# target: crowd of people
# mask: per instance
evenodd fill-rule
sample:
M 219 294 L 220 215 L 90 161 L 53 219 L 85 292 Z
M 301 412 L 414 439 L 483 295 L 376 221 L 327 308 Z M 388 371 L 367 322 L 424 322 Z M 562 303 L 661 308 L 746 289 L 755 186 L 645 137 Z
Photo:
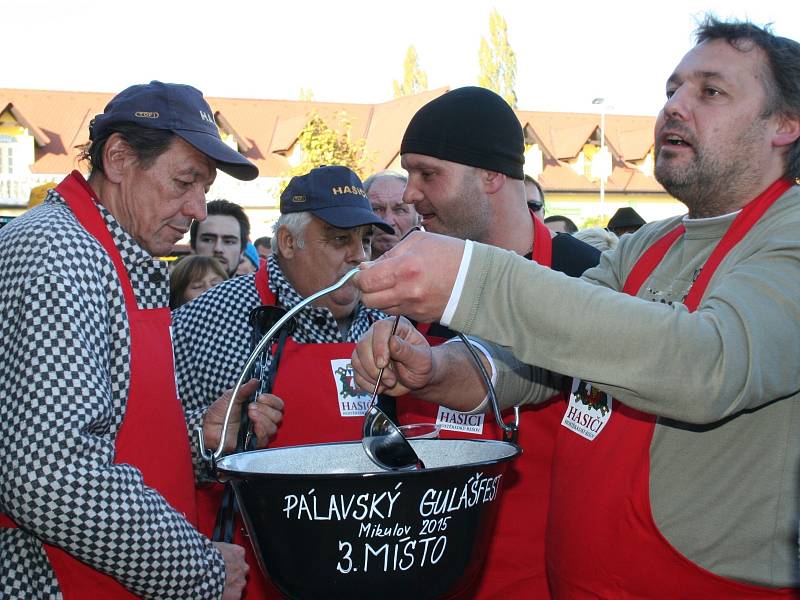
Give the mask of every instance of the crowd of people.
M 204 222 L 192 224 L 190 240 L 191 254 L 177 258 L 170 267 L 170 308 L 174 310 L 193 299 L 209 288 L 231 277 L 256 273 L 262 260 L 266 260 L 272 252 L 271 237 L 261 237 L 249 242 L 250 223 L 246 213 L 239 205 L 219 198 L 206 204 L 208 216 Z M 402 201 L 408 177 L 400 172 L 385 170 L 372 175 L 363 182 L 365 192 L 375 213 L 393 228 L 389 233 L 374 227 L 370 257 L 373 261 L 398 243 L 403 236 L 419 224 L 420 218 L 413 204 Z M 544 217 L 544 192 L 539 183 L 525 174 L 525 186 L 527 202 L 533 214 L 555 233 L 566 233 L 602 251 L 615 248 L 620 234 L 631 233 L 646 223 L 633 208 L 625 207 L 618 210 L 611 218 L 606 227 L 592 227 L 579 230 L 569 218 L 559 215 Z M 235 261 L 237 267 L 231 274 L 229 268 Z M 562 223 L 573 224 L 565 228 Z
M 0 598 L 282 598 L 261 569 L 239 519 L 224 521 L 233 495 L 210 474 L 194 433 L 199 430 L 204 446 L 227 451 L 358 439 L 369 396 L 381 371 L 380 402 L 398 424 L 434 423 L 441 438 L 500 438 L 499 426 L 487 417 L 487 387 L 465 343 L 475 346 L 504 411 L 518 410 L 521 456 L 512 465 L 480 575 L 459 598 L 792 598 L 800 594 L 798 539 L 800 448 L 800 236 L 800 44 L 745 22 L 708 20 L 697 30 L 697 42 L 667 78 L 667 98 L 655 127 L 655 178 L 687 207 L 689 214 L 647 224 L 631 207 L 620 208 L 605 226 L 580 230 L 569 217 L 549 213 L 541 183 L 524 173 L 524 135 L 513 109 L 496 93 L 477 87 L 455 88 L 420 107 L 403 134 L 400 151 L 403 172 L 379 171 L 364 180 L 345 166 L 324 165 L 289 180 L 271 236 L 254 239 L 243 207 L 226 200 L 205 201 L 218 169 L 244 182 L 259 176 L 254 164 L 223 142 L 202 93 L 190 86 L 153 81 L 118 93 L 89 126 L 88 179 L 75 171 L 49 192 L 44 202 L 0 228 L 0 590 Z M 357 267 L 362 269 L 348 284 L 304 308 L 259 359 L 253 378 L 243 385 L 222 438 L 231 391 L 254 344 L 280 315 Z M 192 252 L 169 268 L 160 260 L 188 233 Z M 344 389 L 337 373 L 353 369 L 358 388 Z M 465 415 L 476 416 L 470 429 L 450 426 Z

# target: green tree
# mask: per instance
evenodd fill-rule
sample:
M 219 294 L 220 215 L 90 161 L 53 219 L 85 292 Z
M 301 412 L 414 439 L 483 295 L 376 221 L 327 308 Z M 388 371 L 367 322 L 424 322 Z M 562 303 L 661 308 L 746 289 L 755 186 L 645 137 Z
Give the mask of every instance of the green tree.
M 516 56 L 508 41 L 506 20 L 494 9 L 489 18 L 490 41 L 481 38 L 479 57 L 480 72 L 478 79 L 478 85 L 491 90 L 504 98 L 512 108 L 517 108 L 517 97 L 514 90 L 516 74 Z
M 399 83 L 396 79 L 393 83 L 394 91 L 394 97 L 397 98 L 404 96 L 413 95 L 421 92 L 427 90 L 428 83 L 426 73 L 420 68 L 417 53 L 413 45 L 409 45 L 403 65 L 404 69 L 403 81 Z
M 348 167 L 362 178 L 372 169 L 371 160 L 365 148 L 366 139 L 353 140 L 351 136 L 351 123 L 345 110 L 334 114 L 334 127 L 330 126 L 316 111 L 311 111 L 307 124 L 298 136 L 297 144 L 301 147 L 301 159 L 298 164 L 290 168 L 286 176 L 280 183 L 279 192 L 284 190 L 291 176 L 307 174 L 313 168 L 324 165 L 339 165 Z

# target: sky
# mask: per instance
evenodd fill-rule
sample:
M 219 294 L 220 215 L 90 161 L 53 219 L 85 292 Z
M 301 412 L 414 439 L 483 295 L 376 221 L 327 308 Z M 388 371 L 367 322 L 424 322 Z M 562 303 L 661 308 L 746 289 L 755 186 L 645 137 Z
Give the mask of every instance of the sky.
M 393 99 L 393 81 L 403 79 L 403 60 L 410 44 L 415 46 L 430 89 L 476 84 L 480 39 L 489 37 L 489 14 L 495 8 L 508 23 L 508 39 L 517 57 L 516 91 L 520 110 L 594 112 L 593 99 L 604 98 L 608 114 L 656 115 L 663 102 L 666 79 L 693 42 L 692 33 L 702 15 L 709 11 L 720 17 L 746 18 L 760 25 L 771 23 L 774 32 L 800 41 L 800 3 L 795 0 L 659 1 L 512 0 L 478 1 L 401 0 L 392 2 L 345 0 L 330 1 L 302 0 L 138 0 L 1 0 L 4 58 L 1 87 L 110 92 L 153 79 L 192 84 L 208 96 L 298 100 L 302 90 L 310 91 L 315 101 L 377 103 Z

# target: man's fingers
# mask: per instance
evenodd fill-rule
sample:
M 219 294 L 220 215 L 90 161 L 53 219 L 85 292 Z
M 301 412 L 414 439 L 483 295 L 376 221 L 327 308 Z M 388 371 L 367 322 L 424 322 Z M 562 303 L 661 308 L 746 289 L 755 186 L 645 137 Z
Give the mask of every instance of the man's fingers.
M 391 315 L 400 314 L 397 294 L 398 276 L 395 270 L 395 264 L 400 259 L 388 257 L 386 253 L 380 260 L 371 262 L 368 267 L 362 269 L 353 279 L 353 283 L 362 293 L 361 300 L 367 306 L 379 309 Z
M 393 360 L 397 362 L 404 363 L 413 358 L 413 353 L 414 349 L 412 345 L 397 335 L 393 335 L 388 342 L 388 349 Z
M 282 399 L 272 394 L 261 394 L 258 398 L 256 402 L 251 403 L 248 407 L 248 416 L 253 424 L 253 430 L 258 441 L 258 448 L 266 447 L 270 438 L 276 434 L 283 417 L 283 413 L 284 403 Z
M 439 320 L 451 295 L 465 249 L 465 241 L 440 235 L 416 232 L 395 246 L 378 260 L 364 267 L 354 278 L 354 283 L 362 292 L 362 301 L 366 306 L 379 309 L 391 314 L 403 314 L 424 322 Z M 431 261 L 430 257 L 435 257 L 436 261 Z
M 354 377 L 354 381 L 357 387 L 364 391 L 370 391 L 372 386 L 374 386 L 375 379 L 368 374 L 368 368 L 360 359 L 358 352 L 358 346 L 351 357 L 351 364 L 353 368 Z
M 372 338 L 374 331 L 373 327 L 370 327 L 357 343 L 351 357 L 351 364 L 356 374 L 361 375 L 363 379 L 368 380 L 372 378 L 373 383 L 379 369 L 375 364 L 373 353 L 373 349 Z
M 431 349 L 426 339 L 416 329 L 408 331 L 404 330 L 408 337 L 394 336 L 389 343 L 392 359 L 393 370 L 396 378 L 401 384 L 411 390 L 426 386 L 431 377 L 432 366 Z
M 213 446 L 218 444 L 222 433 L 223 424 L 229 407 L 234 389 L 233 388 L 226 391 L 214 402 L 206 413 L 203 425 L 206 444 Z M 239 427 L 239 416 L 242 404 L 250 400 L 258 388 L 259 380 L 253 378 L 242 385 L 237 394 L 228 424 L 224 449 L 229 450 L 235 445 Z
M 378 370 L 375 371 L 375 376 L 371 377 L 364 376 L 357 368 L 357 359 L 354 357 L 353 362 L 354 381 L 357 387 L 363 391 L 371 394 L 374 390 L 377 377 Z M 397 385 L 397 379 L 390 363 L 389 368 L 385 368 L 381 381 L 381 385 L 378 390 L 378 393 L 384 393 L 387 389 Z
M 235 403 L 239 405 L 248 400 L 257 391 L 259 383 L 258 379 L 252 378 L 241 386 L 236 396 Z M 235 388 L 232 388 L 225 391 L 219 400 L 224 399 L 225 408 L 230 401 Z
M 258 397 L 257 402 L 259 405 L 269 407 L 278 411 L 282 412 L 284 408 L 284 401 L 279 397 L 272 394 L 262 394 Z
M 350 361 L 353 367 L 354 381 L 357 387 L 363 391 L 371 394 L 375 390 L 375 385 L 380 368 L 376 367 L 373 361 L 367 365 L 362 362 L 355 351 Z M 384 369 L 378 393 L 383 393 L 397 384 L 397 379 L 395 374 L 392 369 L 392 364 L 389 362 L 389 366 Z
M 390 345 L 391 353 L 395 370 L 405 373 L 414 373 L 427 370 L 429 349 L 428 345 L 420 346 L 411 343 L 403 339 L 398 336 L 394 336 L 390 341 Z
M 395 316 L 403 313 L 400 307 L 397 303 L 396 293 L 392 290 L 388 290 L 369 293 L 362 292 L 361 301 L 365 306 L 379 310 L 387 314 Z
M 373 391 L 379 371 L 390 363 L 390 357 L 388 342 L 394 322 L 392 318 L 374 323 L 357 344 L 351 358 L 351 362 L 355 377 L 355 382 L 361 389 L 370 393 Z M 390 375 L 387 371 L 384 375 L 383 384 L 388 383 L 394 385 L 393 377 L 386 378 Z
M 391 358 L 389 348 L 389 341 L 394 324 L 394 319 L 384 319 L 373 324 L 370 329 L 371 335 L 371 352 L 375 366 L 379 369 L 387 366 Z
M 260 382 L 257 378 L 252 378 L 242 385 L 237 396 L 237 403 L 241 403 L 245 401 L 251 397 L 257 390 Z
M 420 361 L 413 348 L 408 349 L 404 346 L 423 345 L 427 350 L 427 342 L 408 319 L 401 318 L 397 324 L 396 335 L 392 335 L 396 319 L 387 319 L 374 323 L 358 343 L 351 359 L 357 385 L 363 390 L 371 393 L 374 389 L 375 384 L 380 368 L 385 368 L 379 393 L 399 394 L 406 384 L 398 376 L 398 363 L 406 359 Z M 399 348 L 400 354 L 394 354 Z
M 362 267 L 360 271 L 353 277 L 352 281 L 356 287 L 364 293 L 373 293 L 390 289 L 396 285 L 396 276 L 390 265 L 392 259 L 386 259 L 379 262 L 371 262 L 367 265 Z M 388 269 L 386 265 L 389 265 Z

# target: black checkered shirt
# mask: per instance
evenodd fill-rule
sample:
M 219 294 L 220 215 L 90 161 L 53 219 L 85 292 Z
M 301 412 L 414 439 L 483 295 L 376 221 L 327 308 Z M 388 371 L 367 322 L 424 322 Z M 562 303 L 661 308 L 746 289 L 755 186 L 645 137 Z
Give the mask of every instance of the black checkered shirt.
M 60 589 L 42 546 L 42 541 L 58 546 L 96 569 L 110 574 L 136 594 L 146 598 L 219 599 L 224 583 L 224 565 L 220 553 L 154 490 L 145 486 L 138 470 L 126 464 L 114 464 L 115 438 L 123 419 L 129 385 L 129 333 L 123 293 L 111 259 L 99 243 L 82 228 L 61 197 L 52 191 L 44 204 L 33 209 L 0 230 L 0 504 L 0 510 L 13 518 L 19 529 L 0 529 L 0 599 L 61 598 Z M 167 306 L 167 271 L 131 238 L 106 210 L 100 210 L 120 252 L 141 309 Z
M 255 273 L 226 281 L 208 290 L 173 313 L 173 339 L 179 394 L 190 422 L 197 422 L 197 415 L 203 411 L 226 390 L 234 386 L 250 353 L 252 330 L 248 321 L 250 312 L 262 304 L 255 285 Z M 342 336 L 332 313 L 326 308 L 307 306 L 296 315 L 292 339 L 298 343 L 328 343 L 355 342 L 366 332 L 372 322 L 385 318 L 385 314 L 359 303 L 354 311 L 351 325 L 346 337 Z M 290 309 L 303 299 L 287 281 L 275 258 L 272 254 L 268 259 L 268 285 L 276 297 L 276 304 Z

